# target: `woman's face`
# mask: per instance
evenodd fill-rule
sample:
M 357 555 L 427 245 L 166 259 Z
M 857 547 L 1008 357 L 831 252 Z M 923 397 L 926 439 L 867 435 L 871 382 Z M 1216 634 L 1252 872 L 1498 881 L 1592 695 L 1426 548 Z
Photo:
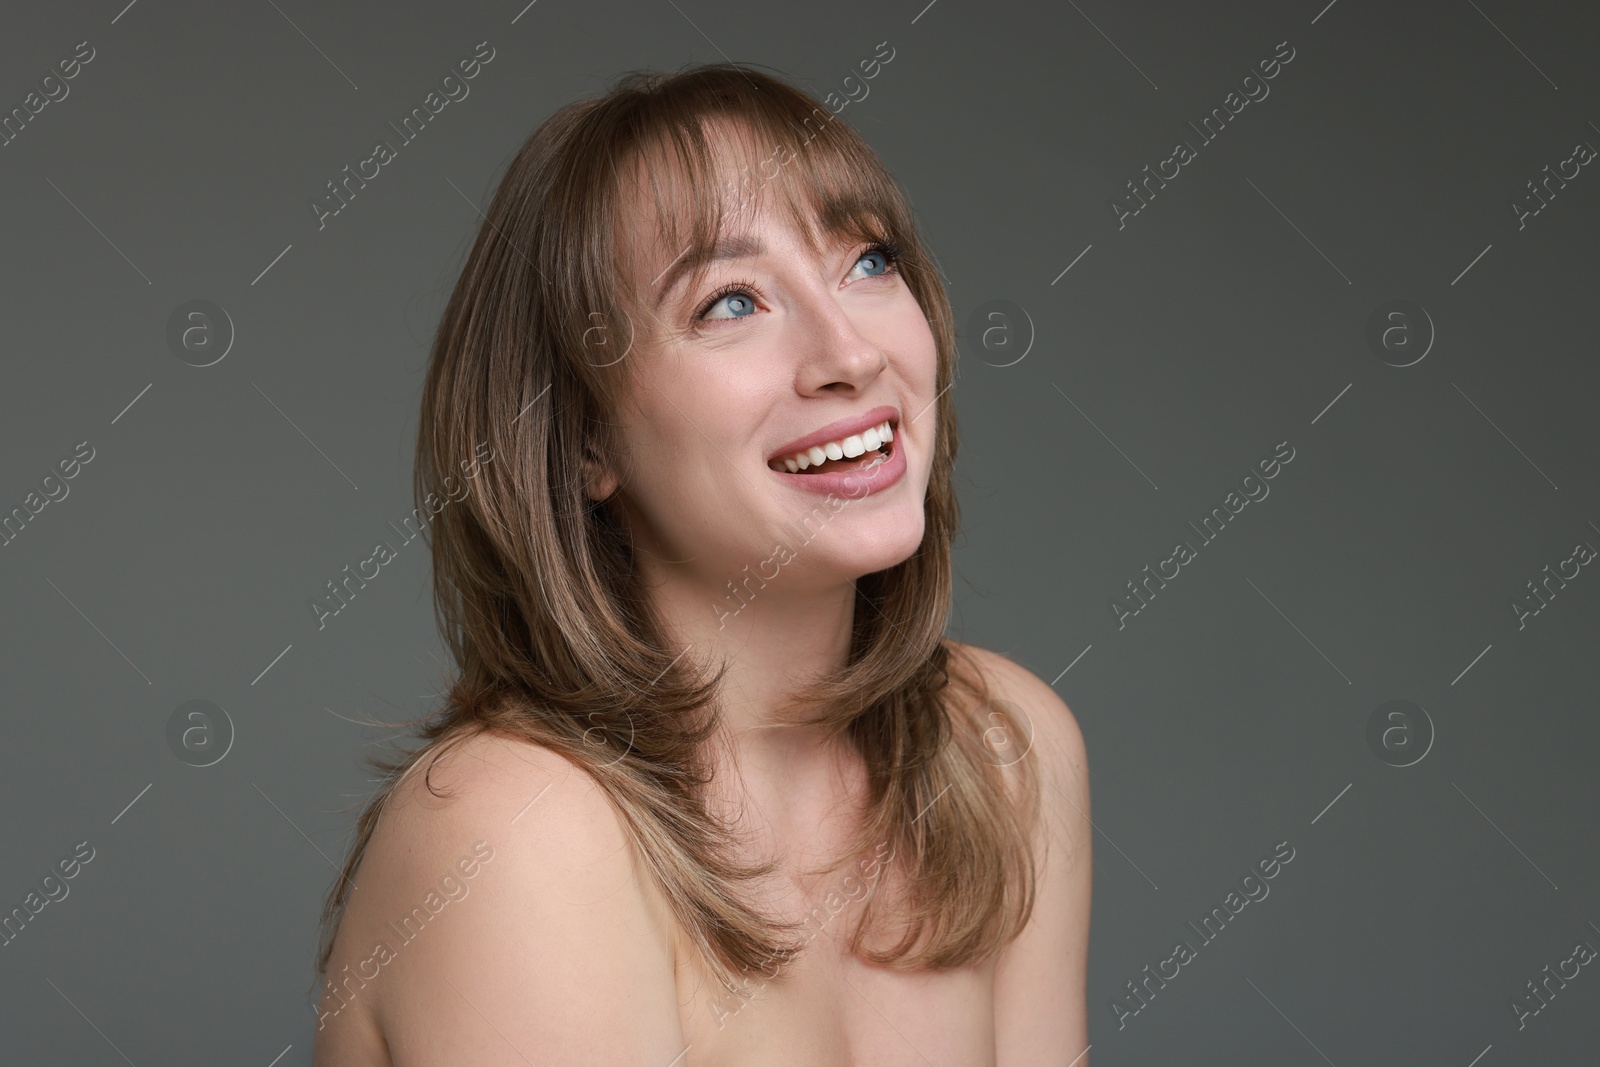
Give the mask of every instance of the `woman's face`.
M 637 284 L 655 319 L 636 328 L 629 360 L 628 402 L 615 418 L 624 460 L 592 481 L 589 492 L 597 499 L 619 492 L 638 547 L 721 596 L 728 581 L 747 578 L 743 568 L 792 591 L 828 586 L 893 566 L 915 553 L 924 533 L 924 505 L 935 435 L 936 346 L 928 322 L 890 255 L 879 246 L 826 239 L 824 252 L 815 255 L 783 216 L 762 211 L 729 224 L 718 256 L 698 283 L 679 271 L 682 250 L 656 247 L 636 258 Z M 655 233 L 648 221 L 633 232 Z M 877 432 L 887 422 L 892 440 Z

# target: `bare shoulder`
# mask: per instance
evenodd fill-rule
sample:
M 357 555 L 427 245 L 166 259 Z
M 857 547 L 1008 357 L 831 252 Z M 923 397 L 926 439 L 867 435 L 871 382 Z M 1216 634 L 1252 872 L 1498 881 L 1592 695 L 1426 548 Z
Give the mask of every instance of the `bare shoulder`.
M 1034 752 L 1057 788 L 1064 785 L 1062 778 L 1087 777 L 1087 756 L 1085 742 L 1075 715 L 1053 688 L 1025 667 L 1004 655 L 973 645 L 951 642 L 956 653 L 966 657 L 981 673 L 990 686 L 994 697 L 1009 706 L 1020 718 L 1021 739 L 1005 737 L 1001 743 L 1014 747 L 1018 759 Z M 1051 789 L 1051 781 L 1043 785 Z
M 547 845 L 565 837 L 569 846 L 589 845 L 613 854 L 625 843 L 622 824 L 600 786 L 578 766 L 552 750 L 518 738 L 486 731 L 440 748 L 436 756 L 420 758 L 394 787 L 372 844 L 416 844 L 416 839 L 444 832 L 475 830 L 545 836 Z
M 603 789 L 584 770 L 553 751 L 517 738 L 481 732 L 421 758 L 394 786 L 355 875 L 328 969 L 319 1015 L 328 1030 L 357 1003 L 348 1026 L 363 1024 L 379 1032 L 395 1067 L 428 1067 L 444 1063 L 523 1064 L 527 1057 L 567 1061 L 668 1062 L 682 1050 L 669 928 L 621 817 Z M 618 1025 L 620 1004 L 628 1005 L 627 1025 Z
M 1024 931 L 1003 950 L 993 980 L 997 1067 L 1071 1060 L 1080 1067 L 1087 1067 L 1087 1057 L 1073 1059 L 1087 1049 L 1086 981 L 1092 870 L 1092 843 L 1086 746 L 1075 716 L 1051 686 L 1010 658 L 965 644 L 957 647 L 985 676 L 995 700 L 1002 702 L 1020 719 L 1021 740 L 1004 739 L 1012 759 L 1030 761 L 1038 773 L 1042 818 L 1037 829 L 1038 882 L 1034 908 Z

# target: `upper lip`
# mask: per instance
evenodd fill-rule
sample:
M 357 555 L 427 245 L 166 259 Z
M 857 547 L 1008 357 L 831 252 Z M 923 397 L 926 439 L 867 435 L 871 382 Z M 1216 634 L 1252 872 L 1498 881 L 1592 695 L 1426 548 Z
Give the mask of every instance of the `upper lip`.
M 768 461 L 785 459 L 805 450 L 860 433 L 888 421 L 892 428 L 898 428 L 899 418 L 898 410 L 891 406 L 878 406 L 860 415 L 843 418 L 827 425 L 816 431 L 787 443 L 769 455 Z

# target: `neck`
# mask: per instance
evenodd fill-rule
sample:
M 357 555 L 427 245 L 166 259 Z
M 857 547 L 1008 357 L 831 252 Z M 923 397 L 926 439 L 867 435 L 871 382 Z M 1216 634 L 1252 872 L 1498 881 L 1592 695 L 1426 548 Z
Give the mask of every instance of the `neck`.
M 826 754 L 824 729 L 808 724 L 790 725 L 792 697 L 803 684 L 844 666 L 848 654 L 855 600 L 853 582 L 801 589 L 800 576 L 785 572 L 778 581 L 764 581 L 753 574 L 739 578 L 736 595 L 725 588 L 713 592 L 702 576 L 641 557 L 644 576 L 654 606 L 664 622 L 669 639 L 688 649 L 694 658 L 727 668 L 717 699 L 723 734 L 740 759 L 742 773 L 792 773 L 797 763 Z

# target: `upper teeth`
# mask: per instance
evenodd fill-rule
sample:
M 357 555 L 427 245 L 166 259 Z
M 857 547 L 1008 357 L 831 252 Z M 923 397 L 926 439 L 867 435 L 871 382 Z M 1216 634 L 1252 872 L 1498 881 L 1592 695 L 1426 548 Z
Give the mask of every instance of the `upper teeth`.
M 893 440 L 893 430 L 886 419 L 884 422 L 859 434 L 849 436 L 801 451 L 780 461 L 790 473 L 800 471 L 829 459 L 854 458 L 878 448 L 884 443 Z

